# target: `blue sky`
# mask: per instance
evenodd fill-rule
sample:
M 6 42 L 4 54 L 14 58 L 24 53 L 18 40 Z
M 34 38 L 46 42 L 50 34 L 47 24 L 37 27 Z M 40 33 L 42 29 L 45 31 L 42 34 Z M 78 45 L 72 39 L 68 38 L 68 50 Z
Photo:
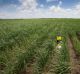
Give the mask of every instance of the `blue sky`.
M 4 5 L 3 6 L 10 4 L 17 4 L 15 5 L 19 4 L 19 1 L 17 0 L 0 0 L 0 5 Z
M 59 17 L 55 15 L 60 15 L 60 17 L 65 17 L 65 18 L 67 17 L 63 14 L 70 15 L 73 10 L 75 14 L 71 14 L 73 15 L 71 16 L 75 15 L 74 17 L 79 18 L 79 15 L 78 17 L 80 10 L 79 12 L 80 6 L 80 0 L 0 0 L 0 18 L 11 18 L 14 16 L 11 16 L 12 14 L 15 15 L 16 17 L 13 18 L 30 18 L 28 17 L 33 18 L 34 17 L 35 19 L 35 15 L 33 15 L 33 13 L 36 14 L 36 17 L 43 17 L 44 18 L 48 13 L 50 15 L 46 17 L 49 18 L 47 17 L 51 17 L 51 15 L 53 15 L 52 18 L 57 17 Z M 16 16 L 17 15 L 18 13 L 20 17 Z M 42 12 L 46 12 L 46 15 L 44 13 Z M 70 16 L 68 16 L 68 17 L 72 17 Z M 61 11 L 60 13 L 58 12 Z M 43 16 L 40 16 L 41 15 Z
M 46 7 L 46 5 L 49 6 L 54 5 L 58 5 L 59 1 L 62 1 L 63 2 L 62 7 L 67 8 L 65 7 L 69 8 L 73 7 L 72 6 L 77 4 L 80 0 L 55 0 L 48 2 L 46 1 L 48 0 L 37 0 L 39 4 L 44 4 Z
M 47 0 L 36 0 L 39 5 L 42 4 L 47 7 L 53 5 L 58 5 L 58 4 L 60 0 L 54 0 L 47 2 Z M 76 4 L 80 2 L 80 0 L 61 0 L 63 3 L 62 7 L 65 7 L 63 8 L 68 7 L 68 8 L 71 7 Z M 3 6 L 12 4 L 16 5 L 20 5 L 20 1 L 18 0 L 0 0 L 0 6 Z

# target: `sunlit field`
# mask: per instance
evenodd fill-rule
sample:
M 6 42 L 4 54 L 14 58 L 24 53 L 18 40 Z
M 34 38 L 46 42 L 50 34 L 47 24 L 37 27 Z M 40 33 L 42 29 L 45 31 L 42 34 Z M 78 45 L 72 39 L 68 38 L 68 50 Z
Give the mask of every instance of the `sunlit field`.
M 0 74 L 80 74 L 79 70 L 78 69 L 80 69 L 76 66 L 79 65 L 80 60 L 79 56 L 80 58 L 80 19 L 30 19 L 20 20 L 14 19 L 16 20 L 0 20 Z M 61 48 L 57 48 L 58 44 L 57 45 L 56 37 L 58 33 L 60 33 L 62 37 Z M 74 67 L 77 68 L 77 70 L 74 69 Z M 77 59 L 77 61 L 74 60 Z M 77 64 L 75 63 L 78 62 Z M 74 70 L 75 72 L 72 71 Z M 74 64 L 71 64 L 72 63 Z

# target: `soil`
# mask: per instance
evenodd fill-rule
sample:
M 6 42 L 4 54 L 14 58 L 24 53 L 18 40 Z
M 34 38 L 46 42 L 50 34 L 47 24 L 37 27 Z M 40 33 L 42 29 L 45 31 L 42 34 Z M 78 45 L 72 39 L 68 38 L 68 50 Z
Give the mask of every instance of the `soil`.
M 46 65 L 42 74 L 55 74 L 57 64 L 58 64 L 59 55 L 60 51 L 60 48 L 59 50 L 57 45 L 54 50 L 53 49 L 52 54 L 49 59 L 47 64 Z M 54 62 L 54 60 L 55 60 L 55 61 Z
M 19 74 L 33 74 L 34 72 L 34 68 L 33 68 L 35 60 L 35 58 L 34 58 L 26 65 L 25 65 L 24 69 L 22 71 L 21 70 Z
M 71 74 L 80 74 L 80 56 L 77 55 L 79 54 L 77 54 L 75 49 L 74 48 L 72 40 L 70 36 L 68 38 L 68 45 L 70 57 L 70 61 L 71 69 Z
M 33 74 L 33 69 L 31 63 L 26 69 L 26 67 L 18 74 Z
M 4 70 L 4 68 L 7 67 L 3 64 L 0 64 L 0 70 Z

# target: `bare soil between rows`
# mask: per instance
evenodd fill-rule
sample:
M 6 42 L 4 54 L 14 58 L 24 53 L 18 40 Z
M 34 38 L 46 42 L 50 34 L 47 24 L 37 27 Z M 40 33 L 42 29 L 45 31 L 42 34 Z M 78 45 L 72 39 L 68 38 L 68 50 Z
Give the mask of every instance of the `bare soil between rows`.
M 77 53 L 73 45 L 73 42 L 70 35 L 69 34 L 68 41 L 68 45 L 70 58 L 71 71 L 71 74 L 80 74 L 80 57 Z
M 21 69 L 23 70 L 18 73 L 20 74 L 33 74 L 34 72 L 33 64 L 35 63 L 35 58 L 32 58 L 28 64 L 26 65 L 25 65 L 24 69 Z

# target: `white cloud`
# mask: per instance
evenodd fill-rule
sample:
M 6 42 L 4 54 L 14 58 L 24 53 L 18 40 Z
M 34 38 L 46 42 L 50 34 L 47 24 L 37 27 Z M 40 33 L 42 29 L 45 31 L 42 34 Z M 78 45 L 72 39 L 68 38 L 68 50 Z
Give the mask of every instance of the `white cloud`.
M 76 5 L 74 8 L 66 9 L 63 8 L 59 6 L 54 6 L 50 7 L 50 11 L 54 14 L 58 17 L 61 16 L 59 17 L 70 18 L 80 18 L 80 5 Z M 58 15 L 59 16 L 57 16 L 57 15 Z
M 38 5 L 36 0 L 19 0 L 21 4 L 21 7 L 20 5 L 19 9 L 26 10 L 31 10 L 36 8 L 37 6 Z
M 56 13 L 62 13 L 66 11 L 62 8 L 58 6 L 52 6 L 51 8 L 50 6 L 50 11 Z
M 62 4 L 62 1 L 59 1 L 58 7 L 59 6 L 63 5 Z
M 76 13 L 80 15 L 80 4 L 79 4 L 75 6 L 75 9 Z
M 48 8 L 44 8 L 44 5 L 41 5 L 41 8 L 37 8 L 38 3 L 37 2 L 36 0 L 18 0 L 21 2 L 21 6 L 17 7 L 17 11 L 13 13 L 10 13 L 6 12 L 0 13 L 0 18 L 80 18 L 80 4 L 75 5 L 73 8 L 67 9 L 61 7 L 62 3 L 62 1 L 59 1 L 59 4 L 56 6 L 54 6 L 54 5 Z

